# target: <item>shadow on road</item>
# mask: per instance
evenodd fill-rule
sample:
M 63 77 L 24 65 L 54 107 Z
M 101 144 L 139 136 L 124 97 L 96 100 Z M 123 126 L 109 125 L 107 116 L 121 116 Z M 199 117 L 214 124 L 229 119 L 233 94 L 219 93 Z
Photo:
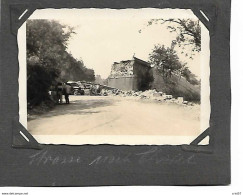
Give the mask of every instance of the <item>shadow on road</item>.
M 94 100 L 94 99 L 89 100 L 85 99 L 86 100 L 78 100 L 70 101 L 70 104 L 66 104 L 64 103 L 60 105 L 56 105 L 55 108 L 54 108 L 48 112 L 43 114 L 32 116 L 32 117 L 28 119 L 28 121 L 33 120 L 39 118 L 43 118 L 63 115 L 68 114 L 86 115 L 89 114 L 99 113 L 99 111 L 95 111 L 91 109 L 93 109 L 101 107 L 110 106 L 114 104 L 114 101 L 105 99 Z

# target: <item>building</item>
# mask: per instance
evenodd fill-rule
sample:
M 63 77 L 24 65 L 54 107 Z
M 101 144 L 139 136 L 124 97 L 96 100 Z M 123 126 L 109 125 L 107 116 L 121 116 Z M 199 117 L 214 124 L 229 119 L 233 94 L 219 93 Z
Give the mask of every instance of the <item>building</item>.
M 150 88 L 150 84 L 153 80 L 153 75 L 150 64 L 147 62 L 142 60 L 135 57 L 132 58 L 134 59 L 118 62 L 114 62 L 111 68 L 111 72 L 109 77 L 108 78 L 108 86 L 116 88 L 123 90 L 130 91 L 128 90 L 141 91 L 146 90 Z

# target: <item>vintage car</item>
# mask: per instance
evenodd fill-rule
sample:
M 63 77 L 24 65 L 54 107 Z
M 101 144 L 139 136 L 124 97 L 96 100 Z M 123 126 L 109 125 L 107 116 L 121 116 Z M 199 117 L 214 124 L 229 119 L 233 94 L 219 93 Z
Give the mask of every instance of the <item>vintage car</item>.
M 71 94 L 74 95 L 84 95 L 84 90 L 82 86 L 83 85 L 81 85 L 78 83 L 74 81 L 69 81 L 67 82 L 70 86 L 71 84 L 72 90 Z

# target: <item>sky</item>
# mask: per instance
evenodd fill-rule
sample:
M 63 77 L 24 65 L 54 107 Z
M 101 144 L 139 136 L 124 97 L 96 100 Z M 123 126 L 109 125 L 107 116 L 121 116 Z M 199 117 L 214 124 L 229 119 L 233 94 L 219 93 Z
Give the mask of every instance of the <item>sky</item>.
M 68 43 L 68 51 L 77 59 L 82 59 L 86 67 L 94 69 L 96 75 L 101 75 L 102 78 L 106 78 L 109 76 L 111 69 L 111 65 L 115 62 L 132 59 L 133 55 L 138 58 L 147 61 L 150 53 L 156 44 L 162 44 L 168 47 L 170 47 L 172 40 L 176 38 L 176 33 L 170 33 L 166 26 L 167 25 L 155 24 L 147 27 L 147 23 L 150 19 L 161 18 L 165 19 L 172 18 L 186 18 L 197 19 L 190 10 L 168 9 L 153 9 L 126 9 L 122 10 L 106 9 L 51 9 L 37 10 L 29 19 L 53 19 L 58 21 L 61 23 L 74 27 L 76 34 L 73 34 Z M 188 58 L 183 54 L 179 54 L 182 50 L 176 47 L 179 57 L 182 62 L 186 62 L 190 70 L 200 79 L 200 53 L 196 54 L 193 60 Z M 138 32 L 141 28 L 141 33 Z

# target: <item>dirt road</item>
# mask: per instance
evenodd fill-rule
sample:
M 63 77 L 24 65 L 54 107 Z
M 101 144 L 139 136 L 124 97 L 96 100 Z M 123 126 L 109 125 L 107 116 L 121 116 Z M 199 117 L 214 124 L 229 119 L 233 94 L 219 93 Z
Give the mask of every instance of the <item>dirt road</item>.
M 136 100 L 122 97 L 96 96 L 70 96 L 70 104 L 59 105 L 49 112 L 39 116 L 35 119 L 28 121 L 28 129 L 32 135 L 177 135 L 190 136 L 197 135 L 200 130 L 200 109 L 199 105 L 193 106 L 187 106 L 157 102 L 150 100 Z

